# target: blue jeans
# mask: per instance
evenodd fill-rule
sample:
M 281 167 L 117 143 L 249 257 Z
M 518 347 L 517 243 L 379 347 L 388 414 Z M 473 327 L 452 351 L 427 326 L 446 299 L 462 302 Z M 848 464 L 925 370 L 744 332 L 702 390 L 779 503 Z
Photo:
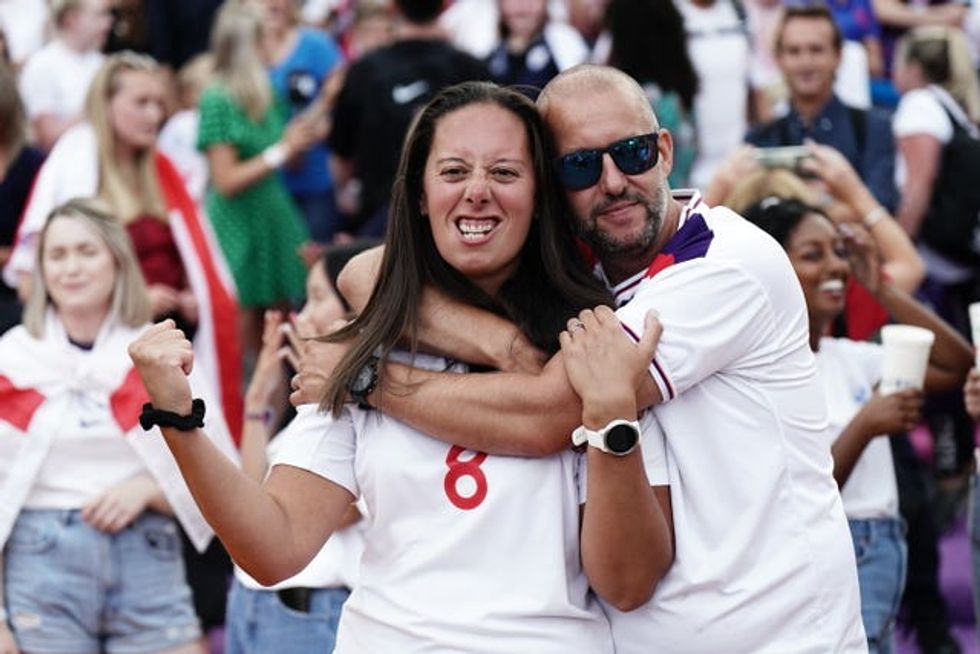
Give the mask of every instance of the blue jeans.
M 899 518 L 849 520 L 858 568 L 862 618 L 871 654 L 892 654 L 894 650 L 894 631 L 896 618 L 905 582 L 907 563 L 907 550 L 904 524 Z
M 180 540 L 174 519 L 147 511 L 129 526 L 116 534 L 101 533 L 83 520 L 79 510 L 24 510 L 19 514 L 5 548 L 5 588 L 10 621 L 17 644 L 22 651 L 47 653 L 106 652 L 113 654 L 135 654 L 155 652 L 193 642 L 202 635 L 186 580 Z
M 337 629 L 342 607 L 351 592 L 345 588 L 325 588 L 312 590 L 308 613 L 284 605 L 276 591 L 248 589 L 234 578 L 230 592 L 225 630 L 225 654 L 263 654 L 270 651 L 279 654 L 305 654 L 311 652 L 328 654 L 334 650 Z

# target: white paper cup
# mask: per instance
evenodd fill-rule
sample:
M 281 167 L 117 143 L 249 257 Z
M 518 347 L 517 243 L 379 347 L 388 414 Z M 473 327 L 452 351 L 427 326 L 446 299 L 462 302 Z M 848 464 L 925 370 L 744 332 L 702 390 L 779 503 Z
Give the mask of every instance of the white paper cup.
M 969 305 L 968 309 L 971 328 L 972 338 L 975 354 L 975 365 L 980 369 L 980 302 L 976 302 Z
M 881 333 L 883 348 L 882 377 L 879 389 L 880 393 L 884 395 L 910 388 L 922 389 L 931 348 L 935 338 L 934 333 L 927 329 L 906 325 L 888 325 L 882 328 Z

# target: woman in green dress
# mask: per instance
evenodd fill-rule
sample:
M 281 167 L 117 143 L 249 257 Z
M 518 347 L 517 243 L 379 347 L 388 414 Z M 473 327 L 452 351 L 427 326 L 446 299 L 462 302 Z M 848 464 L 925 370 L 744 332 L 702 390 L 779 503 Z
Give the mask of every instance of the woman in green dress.
M 274 96 L 266 72 L 261 14 L 252 8 L 228 2 L 218 15 L 212 39 L 215 72 L 214 83 L 201 94 L 198 148 L 205 152 L 209 163 L 211 185 L 207 193 L 206 208 L 235 280 L 241 309 L 240 322 L 244 345 L 253 353 L 258 350 L 262 309 L 303 299 L 305 270 L 298 251 L 310 236 L 278 173 L 278 169 L 325 136 L 326 122 L 301 114 L 285 125 L 285 106 Z

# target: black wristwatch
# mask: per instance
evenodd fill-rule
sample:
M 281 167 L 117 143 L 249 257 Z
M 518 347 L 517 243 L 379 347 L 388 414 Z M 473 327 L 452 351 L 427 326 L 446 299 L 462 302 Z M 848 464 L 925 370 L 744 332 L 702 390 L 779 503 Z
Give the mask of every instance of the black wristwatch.
M 376 356 L 371 356 L 365 364 L 358 372 L 350 384 L 348 391 L 352 399 L 359 407 L 367 409 L 372 408 L 367 400 L 368 396 L 375 390 L 378 380 L 378 370 L 379 358 Z

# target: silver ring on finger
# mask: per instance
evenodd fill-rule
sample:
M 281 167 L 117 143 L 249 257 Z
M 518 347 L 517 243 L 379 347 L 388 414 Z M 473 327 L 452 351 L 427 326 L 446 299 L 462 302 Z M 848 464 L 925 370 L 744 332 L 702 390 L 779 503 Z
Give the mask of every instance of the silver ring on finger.
M 574 334 L 576 331 L 585 329 L 584 323 L 578 320 L 574 320 L 569 322 L 568 331 L 570 334 Z

